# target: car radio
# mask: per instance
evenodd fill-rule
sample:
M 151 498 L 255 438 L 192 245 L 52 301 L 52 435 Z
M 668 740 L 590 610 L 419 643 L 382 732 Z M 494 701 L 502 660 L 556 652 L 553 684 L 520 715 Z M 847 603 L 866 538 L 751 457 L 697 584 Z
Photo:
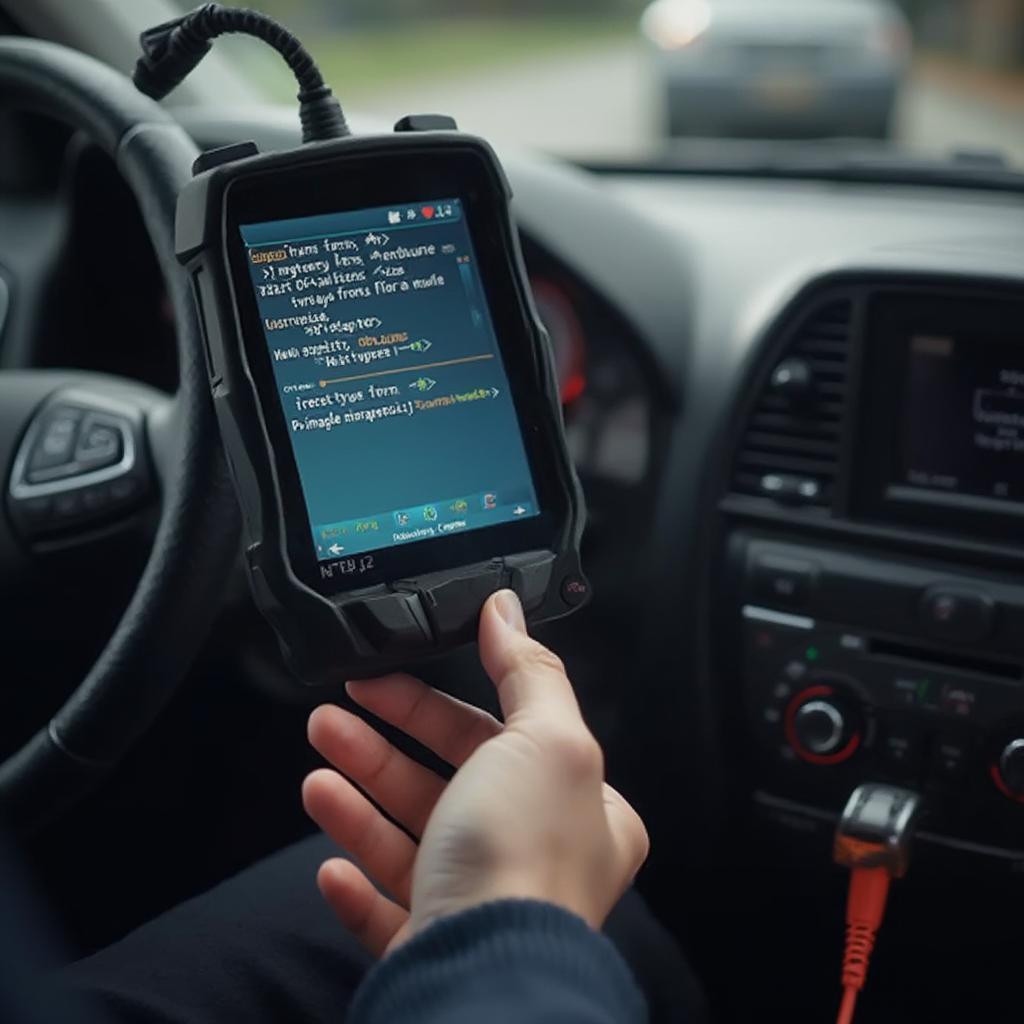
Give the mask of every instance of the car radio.
M 886 781 L 920 790 L 928 795 L 929 828 L 998 847 L 1019 848 L 1024 809 L 1024 612 L 1020 589 L 1008 580 L 942 572 L 930 565 L 896 562 L 830 547 L 788 543 L 738 531 L 730 540 L 732 563 L 738 574 L 746 721 L 758 748 L 758 785 L 767 791 L 820 806 L 831 806 L 864 780 Z
M 852 515 L 869 521 L 930 526 L 962 533 L 984 531 L 988 536 L 1018 538 L 1024 521 L 1024 357 L 1018 327 L 1024 307 L 1018 298 L 1003 295 L 967 302 L 958 297 L 898 293 L 877 295 L 868 303 L 863 341 L 863 387 L 867 400 L 856 437 L 857 456 L 853 465 Z

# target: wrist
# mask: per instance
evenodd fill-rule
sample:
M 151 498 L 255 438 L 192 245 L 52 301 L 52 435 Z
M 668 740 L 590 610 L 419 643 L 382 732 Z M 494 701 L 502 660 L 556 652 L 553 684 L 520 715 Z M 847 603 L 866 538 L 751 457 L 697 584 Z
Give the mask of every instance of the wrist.
M 535 871 L 525 872 L 508 871 L 494 876 L 475 886 L 461 888 L 460 892 L 419 900 L 413 895 L 410 923 L 410 935 L 419 934 L 436 922 L 488 905 L 499 903 L 529 903 L 550 906 L 571 914 L 595 929 L 599 929 L 603 919 L 586 896 L 575 883 L 566 881 L 562 885 L 557 877 L 540 877 Z
M 442 1021 L 450 1018 L 455 1007 L 464 1012 L 466 1008 L 493 1009 L 496 989 L 507 990 L 508 1001 L 529 1016 L 532 993 L 543 993 L 546 1006 L 556 990 L 584 994 L 607 1011 L 614 1010 L 610 1019 L 641 1022 L 647 1020 L 644 1001 L 630 970 L 609 941 L 577 915 L 544 901 L 501 898 L 438 918 L 390 954 L 371 971 L 358 993 L 348 1018 L 356 1024 L 385 1022 L 414 1013 L 419 1021 Z

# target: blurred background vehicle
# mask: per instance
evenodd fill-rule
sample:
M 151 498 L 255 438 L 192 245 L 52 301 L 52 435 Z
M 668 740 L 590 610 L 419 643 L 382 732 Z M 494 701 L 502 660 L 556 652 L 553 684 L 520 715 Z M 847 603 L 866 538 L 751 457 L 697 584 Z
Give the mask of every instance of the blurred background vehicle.
M 709 158 L 771 160 L 797 152 L 801 159 L 829 157 L 837 150 L 932 158 L 968 152 L 1024 164 L 1024 0 L 654 0 L 440 0 L 253 0 L 252 5 L 289 22 L 310 44 L 348 111 L 387 125 L 412 107 L 451 113 L 465 129 L 486 135 L 502 146 L 527 147 L 586 162 L 635 164 Z M 273 58 L 244 42 L 227 40 L 232 62 L 253 86 L 248 100 L 272 98 L 290 104 L 294 87 Z M 671 138 L 666 128 L 688 132 L 684 141 Z
M 847 136 L 887 139 L 893 131 L 897 99 L 906 75 L 911 46 L 910 30 L 900 9 L 882 0 L 655 0 L 642 15 L 641 31 L 651 46 L 657 88 L 664 98 L 664 126 L 668 135 L 775 137 Z

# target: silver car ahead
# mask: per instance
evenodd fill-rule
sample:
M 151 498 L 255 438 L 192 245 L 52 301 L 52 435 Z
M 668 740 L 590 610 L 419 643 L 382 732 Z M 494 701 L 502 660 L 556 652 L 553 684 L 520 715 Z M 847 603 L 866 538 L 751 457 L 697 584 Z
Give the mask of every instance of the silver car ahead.
M 909 63 L 911 39 L 907 21 L 896 7 L 882 0 L 655 0 L 642 15 L 641 31 L 652 48 L 656 74 L 665 97 L 668 135 L 733 136 L 756 138 L 839 136 L 882 138 L 890 136 L 896 103 Z

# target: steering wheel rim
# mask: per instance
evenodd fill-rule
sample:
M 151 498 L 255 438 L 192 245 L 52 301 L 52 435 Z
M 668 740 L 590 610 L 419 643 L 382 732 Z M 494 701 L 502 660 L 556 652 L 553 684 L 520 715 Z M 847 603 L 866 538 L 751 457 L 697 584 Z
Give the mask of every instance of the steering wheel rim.
M 160 266 L 175 319 L 180 385 L 163 424 L 150 424 L 173 449 L 161 461 L 169 470 L 163 475 L 161 517 L 151 552 L 130 602 L 95 664 L 53 718 L 0 766 L 0 813 L 10 827 L 25 831 L 53 817 L 112 767 L 153 722 L 184 676 L 213 621 L 238 550 L 238 510 L 227 473 L 209 391 L 201 332 L 187 277 L 174 256 L 174 212 L 178 189 L 189 177 L 197 148 L 185 131 L 156 103 L 139 93 L 128 78 L 88 56 L 56 44 L 33 40 L 0 38 L 0 94 L 9 105 L 44 113 L 83 132 L 112 157 L 135 196 Z

